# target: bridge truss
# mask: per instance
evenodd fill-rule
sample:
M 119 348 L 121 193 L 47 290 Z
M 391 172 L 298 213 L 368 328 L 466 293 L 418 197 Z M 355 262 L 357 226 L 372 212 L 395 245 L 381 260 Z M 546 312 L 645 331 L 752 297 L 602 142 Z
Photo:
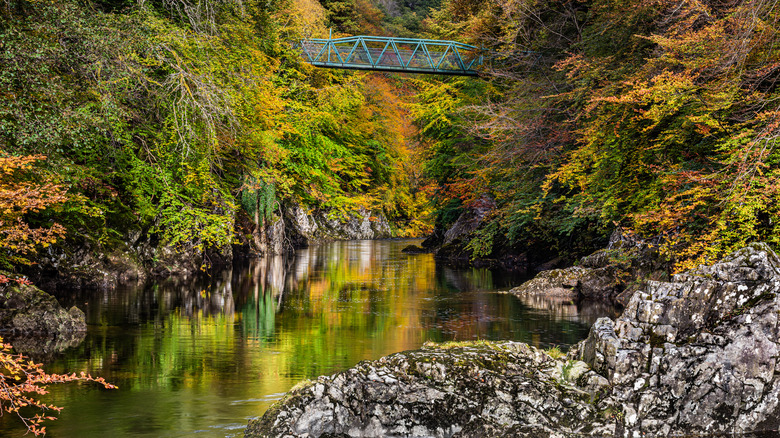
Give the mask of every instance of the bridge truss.
M 354 36 L 332 39 L 307 39 L 300 42 L 303 57 L 305 61 L 319 67 L 381 71 L 390 71 L 415 73 L 475 76 L 479 73 L 475 69 L 483 63 L 483 57 L 475 46 L 452 41 L 366 36 Z

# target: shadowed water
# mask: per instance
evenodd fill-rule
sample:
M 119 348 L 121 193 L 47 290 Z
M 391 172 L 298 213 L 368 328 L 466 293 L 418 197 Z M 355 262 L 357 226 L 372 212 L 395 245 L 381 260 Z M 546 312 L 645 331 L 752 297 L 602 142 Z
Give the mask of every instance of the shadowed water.
M 121 388 L 112 392 L 78 384 L 54 387 L 46 400 L 66 408 L 55 422 L 49 424 L 47 437 L 240 437 L 249 418 L 258 416 L 300 380 L 343 370 L 360 361 L 419 347 L 426 341 L 485 339 L 525 341 L 537 346 L 570 345 L 585 337 L 591 323 L 611 309 L 595 308 L 583 309 L 565 301 L 536 300 L 523 302 L 511 294 L 497 293 L 518 284 L 522 279 L 486 269 L 455 269 L 436 264 L 430 254 L 405 255 L 399 251 L 413 240 L 335 242 L 298 251 L 294 257 L 272 257 L 253 261 L 188 282 L 162 282 L 141 287 L 126 287 L 106 292 L 60 293 L 64 305 L 76 304 L 86 312 L 90 329 L 83 343 L 47 359 L 49 372 L 86 372 L 104 377 Z M 8 414 L 0 420 L 0 436 L 21 436 L 24 430 Z

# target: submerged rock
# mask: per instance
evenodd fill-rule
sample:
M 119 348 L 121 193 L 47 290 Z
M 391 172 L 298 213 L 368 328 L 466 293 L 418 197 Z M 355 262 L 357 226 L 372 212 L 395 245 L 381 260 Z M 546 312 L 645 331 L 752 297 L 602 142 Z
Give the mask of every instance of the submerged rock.
M 515 343 L 456 345 L 394 354 L 376 361 L 364 362 L 344 372 L 305 383 L 292 391 L 261 418 L 250 423 L 247 437 L 272 436 L 496 436 L 536 437 L 541 436 L 653 436 L 777 432 L 780 422 L 780 326 L 780 259 L 764 244 L 755 244 L 734 253 L 717 264 L 674 276 L 670 282 L 648 281 L 646 287 L 634 294 L 617 322 L 604 317 L 594 324 L 587 339 L 571 349 L 567 358 L 555 358 L 531 346 Z
M 408 245 L 402 249 L 401 252 L 409 254 L 419 254 L 425 253 L 429 252 L 425 249 L 421 247 L 414 245 Z

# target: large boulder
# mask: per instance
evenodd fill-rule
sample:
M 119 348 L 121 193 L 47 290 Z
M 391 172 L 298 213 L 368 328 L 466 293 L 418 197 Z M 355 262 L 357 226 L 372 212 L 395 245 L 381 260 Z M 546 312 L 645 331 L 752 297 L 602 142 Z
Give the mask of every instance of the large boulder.
M 510 293 L 520 296 L 542 296 L 560 298 L 566 298 L 572 300 L 578 298 L 580 280 L 586 270 L 576 267 L 564 269 L 554 269 L 540 272 L 532 279 L 525 282 L 520 286 L 510 289 Z
M 350 370 L 301 385 L 249 426 L 246 436 L 515 436 L 520 437 L 713 435 L 764 432 L 777 433 L 780 421 L 780 259 L 764 244 L 755 244 L 734 253 L 719 263 L 674 276 L 669 282 L 651 280 L 630 299 L 622 316 L 615 321 L 605 318 L 595 322 L 587 339 L 571 349 L 567 358 L 554 357 L 524 344 L 511 343 L 429 348 L 392 355 L 377 361 L 364 362 Z
M 12 282 L 3 285 L 0 291 L 0 330 L 18 334 L 33 335 L 58 336 L 86 331 L 85 315 L 81 310 L 74 306 L 67 310 L 63 309 L 54 297 L 32 285 Z
M 261 419 L 250 422 L 246 437 L 278 437 L 282 436 L 423 437 L 476 436 L 485 437 L 526 436 L 566 436 L 577 433 L 610 434 L 614 428 L 599 424 L 599 412 L 591 402 L 591 394 L 573 386 L 574 380 L 601 390 L 606 383 L 605 379 L 588 370 L 583 362 L 567 365 L 537 349 L 521 343 L 474 343 L 441 347 L 425 347 L 421 350 L 395 354 L 372 362 L 364 362 L 345 372 L 306 383 L 290 392 L 281 403 L 276 404 Z

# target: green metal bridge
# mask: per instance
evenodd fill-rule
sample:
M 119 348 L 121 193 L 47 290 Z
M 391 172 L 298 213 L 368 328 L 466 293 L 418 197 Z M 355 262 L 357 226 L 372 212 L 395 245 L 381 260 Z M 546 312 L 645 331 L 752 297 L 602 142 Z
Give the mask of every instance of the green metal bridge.
M 453 41 L 367 36 L 354 36 L 332 39 L 307 39 L 300 42 L 303 57 L 306 62 L 319 67 L 381 71 L 452 75 L 477 76 L 476 68 L 482 64 L 483 58 L 477 47 Z

